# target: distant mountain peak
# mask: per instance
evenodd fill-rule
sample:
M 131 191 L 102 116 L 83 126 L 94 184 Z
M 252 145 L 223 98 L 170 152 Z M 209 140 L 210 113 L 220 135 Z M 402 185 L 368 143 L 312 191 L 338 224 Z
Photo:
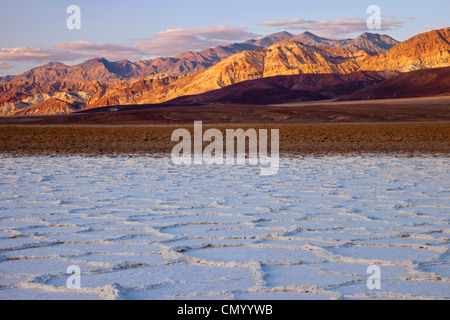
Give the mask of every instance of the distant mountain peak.
M 273 36 L 282 35 L 289 36 L 293 37 L 294 35 L 291 33 L 286 31 L 282 31 L 282 32 L 275 33 L 269 36 Z
M 104 64 L 108 62 L 110 62 L 105 58 L 100 58 L 96 57 L 98 58 L 94 58 L 86 60 L 82 65 L 85 64 L 85 65 L 98 64 L 96 63 Z
M 294 36 L 294 35 L 286 31 L 282 31 L 282 32 L 275 33 L 264 37 L 258 40 L 250 40 L 245 42 L 245 44 L 250 44 L 261 47 L 265 48 L 270 46 L 278 42 L 282 41 L 291 40 Z
M 297 35 L 292 38 L 295 41 L 301 42 L 308 45 L 313 45 L 320 46 L 320 44 L 329 42 L 334 40 L 332 40 L 321 37 L 308 31 L 306 31 L 302 33 Z
M 389 36 L 370 33 L 367 32 L 362 34 L 355 39 L 346 39 L 336 40 L 324 38 L 316 35 L 308 31 L 307 31 L 296 36 L 294 36 L 292 40 L 311 46 L 335 48 L 347 49 L 355 51 L 363 50 L 367 52 L 371 52 L 380 53 L 390 49 L 399 43 L 399 42 Z
M 67 67 L 66 65 L 60 62 L 51 62 L 45 65 L 44 66 L 49 68 L 52 69 L 62 68 Z
M 99 57 L 101 58 L 95 58 L 91 60 L 94 61 L 102 63 L 107 63 L 111 62 L 107 59 L 103 57 Z
M 303 32 L 301 35 L 307 36 L 312 38 L 319 39 L 327 39 L 322 37 L 321 37 L 311 32 L 307 31 Z
M 368 32 L 364 32 L 355 39 L 362 38 L 368 38 L 366 39 L 375 38 L 388 38 L 393 39 L 393 38 L 385 34 L 373 33 Z

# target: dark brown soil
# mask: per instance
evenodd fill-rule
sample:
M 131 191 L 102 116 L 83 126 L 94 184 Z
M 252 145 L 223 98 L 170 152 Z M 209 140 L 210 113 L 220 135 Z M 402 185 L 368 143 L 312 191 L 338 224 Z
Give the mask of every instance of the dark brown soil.
M 233 128 L 280 129 L 280 153 L 285 154 L 363 153 L 450 154 L 450 123 L 381 123 L 379 124 L 313 124 L 269 125 L 244 125 L 240 126 L 218 125 L 203 125 L 204 130 L 213 127 L 221 129 L 225 137 L 225 129 Z M 99 155 L 126 154 L 168 154 L 178 142 L 171 142 L 172 132 L 178 128 L 185 128 L 193 132 L 192 125 L 182 126 L 50 126 L 0 126 L 0 153 L 20 155 L 69 155 L 76 154 Z
M 21 155 L 54 154 L 165 154 L 170 153 L 176 142 L 171 142 L 172 132 L 178 128 L 186 128 L 192 131 L 194 121 L 202 120 L 204 130 L 215 127 L 222 130 L 239 128 L 272 129 L 280 129 L 280 152 L 287 154 L 356 153 L 403 153 L 450 154 L 450 98 L 422 98 L 403 100 L 387 100 L 352 102 L 329 102 L 303 103 L 292 105 L 267 106 L 229 105 L 170 107 L 149 107 L 141 106 L 136 110 L 79 114 L 64 116 L 5 118 L 0 119 L 0 153 L 17 154 Z

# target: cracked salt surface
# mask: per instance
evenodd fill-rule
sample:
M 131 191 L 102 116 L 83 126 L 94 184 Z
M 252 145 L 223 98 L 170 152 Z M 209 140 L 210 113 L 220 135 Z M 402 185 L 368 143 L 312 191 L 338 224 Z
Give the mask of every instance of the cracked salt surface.
M 260 177 L 258 167 L 202 166 L 173 167 L 166 158 L 126 157 L 18 157 L 0 157 L 0 299 L 446 299 L 450 298 L 449 226 L 450 206 L 450 159 L 445 156 L 404 157 L 368 155 L 282 158 L 278 175 L 271 177 Z M 368 290 L 366 268 L 374 264 L 381 267 L 381 290 Z M 72 264 L 81 268 L 81 289 L 67 289 L 67 270 Z

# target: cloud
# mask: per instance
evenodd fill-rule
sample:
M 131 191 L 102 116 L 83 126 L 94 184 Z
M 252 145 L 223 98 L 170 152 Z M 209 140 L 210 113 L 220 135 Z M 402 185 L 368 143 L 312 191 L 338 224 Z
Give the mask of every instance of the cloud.
M 309 21 L 302 19 L 298 18 L 296 19 L 285 20 L 275 21 L 269 21 L 258 24 L 260 26 L 268 26 L 283 27 L 287 26 L 300 24 L 309 22 Z
M 64 44 L 57 45 L 52 47 L 63 52 L 75 52 L 78 56 L 87 57 L 102 57 L 106 58 L 110 60 L 118 60 L 126 58 L 130 59 L 138 56 L 142 53 L 140 49 L 132 46 L 127 46 L 114 44 L 102 43 L 97 43 L 82 41 L 77 41 Z
M 213 26 L 208 28 L 188 29 L 171 29 L 157 33 L 151 39 L 147 40 L 135 41 L 134 46 L 139 48 L 148 55 L 153 56 L 175 55 L 175 54 L 187 51 L 197 51 L 232 42 L 246 40 L 259 36 L 246 30 L 246 28 L 242 28 L 227 26 Z
M 12 66 L 8 63 L 0 63 L 0 70 L 7 70 L 12 68 Z
M 193 51 L 202 50 L 222 44 L 238 41 L 246 40 L 259 36 L 246 30 L 246 28 L 242 28 L 227 26 L 213 26 L 208 28 L 188 29 L 171 29 L 160 32 L 154 35 L 149 39 L 136 41 L 129 45 L 116 44 L 81 41 L 59 44 L 48 48 L 30 47 L 4 48 L 0 50 L 0 60 L 6 61 L 25 62 L 43 63 L 55 61 L 72 61 L 99 57 L 103 57 L 110 60 L 132 59 L 139 59 L 140 57 L 171 56 L 187 51 Z
M 82 57 L 76 52 L 70 52 L 54 49 L 44 49 L 36 47 L 19 47 L 17 48 L 3 48 L 0 52 L 0 60 L 12 61 L 23 62 L 33 62 L 58 61 L 67 61 L 76 60 Z
M 426 28 L 422 28 L 421 31 L 422 32 L 429 32 L 434 30 L 438 30 L 441 29 L 446 28 L 446 25 L 443 25 L 439 26 L 430 26 Z
M 354 33 L 361 33 L 369 31 L 373 31 L 368 29 L 366 20 L 359 18 L 342 18 L 329 21 L 325 20 L 319 21 L 309 21 L 302 19 L 294 19 L 283 21 L 271 21 L 262 23 L 259 25 L 282 27 L 291 30 L 305 30 L 311 31 L 321 36 L 336 37 L 347 37 Z M 381 30 L 383 31 L 392 30 L 400 27 L 404 24 L 404 20 L 392 19 L 388 19 L 381 22 Z
M 124 57 L 129 57 L 136 56 L 141 53 L 139 49 L 127 46 L 118 45 L 103 43 L 97 43 L 81 41 L 57 45 L 47 49 L 35 47 L 3 48 L 0 52 L 0 60 L 24 62 L 38 62 L 61 61 L 71 61 L 86 58 L 104 57 L 110 59 L 120 59 Z

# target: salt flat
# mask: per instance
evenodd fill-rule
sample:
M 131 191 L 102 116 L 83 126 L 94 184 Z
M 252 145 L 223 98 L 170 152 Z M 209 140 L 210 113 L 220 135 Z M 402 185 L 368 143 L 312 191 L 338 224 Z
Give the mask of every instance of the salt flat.
M 383 299 L 450 299 L 449 227 L 450 207 L 450 159 L 446 156 L 423 156 L 419 157 L 363 155 L 359 156 L 282 157 L 278 176 L 261 177 L 257 166 L 173 166 L 166 157 L 80 157 L 0 157 L 0 299 Z M 375 264 L 381 268 L 381 290 L 367 289 L 367 267 Z M 81 271 L 81 289 L 67 289 L 67 267 L 77 264 Z

